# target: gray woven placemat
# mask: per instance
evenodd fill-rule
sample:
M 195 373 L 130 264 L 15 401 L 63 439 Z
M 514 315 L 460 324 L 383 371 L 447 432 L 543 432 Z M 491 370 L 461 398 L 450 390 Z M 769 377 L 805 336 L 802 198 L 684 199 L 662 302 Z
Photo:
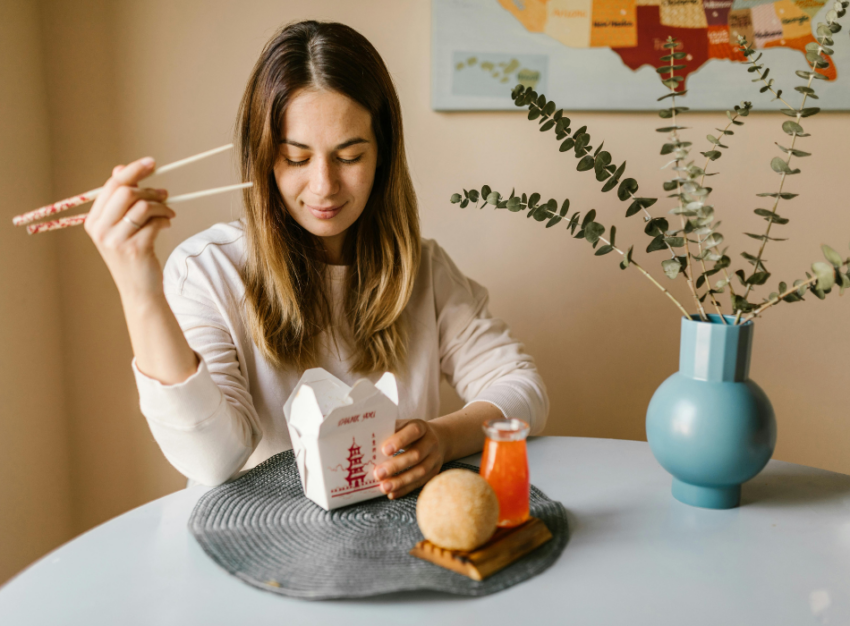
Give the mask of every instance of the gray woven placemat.
M 568 540 L 567 512 L 560 503 L 551 500 L 535 487 L 531 487 L 530 513 L 543 520 L 554 536 L 551 541 L 480 583 L 407 554 L 422 537 L 416 522 L 415 508 L 419 490 L 395 501 L 378 498 L 327 512 L 303 495 L 292 450 L 274 456 L 234 481 L 207 492 L 197 503 L 189 519 L 189 528 L 206 553 L 228 572 L 254 586 L 283 595 L 309 599 L 357 598 L 410 590 L 435 590 L 459 595 L 482 596 L 497 592 L 539 574 L 557 560 Z M 463 468 L 479 471 L 475 466 L 450 461 L 442 469 Z

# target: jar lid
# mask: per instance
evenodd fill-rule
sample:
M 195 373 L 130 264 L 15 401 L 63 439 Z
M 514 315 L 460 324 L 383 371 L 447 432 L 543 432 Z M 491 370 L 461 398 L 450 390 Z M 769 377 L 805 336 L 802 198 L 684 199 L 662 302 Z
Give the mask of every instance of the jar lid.
M 487 420 L 483 425 L 483 430 L 488 438 L 495 441 L 518 441 L 526 439 L 530 430 L 529 426 L 525 421 L 514 418 L 501 419 Z

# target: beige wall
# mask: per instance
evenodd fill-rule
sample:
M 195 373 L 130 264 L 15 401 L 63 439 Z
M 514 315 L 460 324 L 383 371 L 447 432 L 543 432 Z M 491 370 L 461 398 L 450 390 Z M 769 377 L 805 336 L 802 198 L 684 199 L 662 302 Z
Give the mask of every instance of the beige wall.
M 0 234 L 0 340 L 3 357 L 0 361 L 0 479 L 0 583 L 38 557 L 72 536 L 69 450 L 62 369 L 62 342 L 55 239 L 31 240 L 8 222 L 12 215 L 45 202 L 52 196 L 48 123 L 38 7 L 25 0 L 0 3 L 0 194 L 4 198 Z
M 677 310 L 635 270 L 620 272 L 613 255 L 595 259 L 588 244 L 508 212 L 461 210 L 447 201 L 453 191 L 497 182 L 559 198 L 568 194 L 577 210 L 596 208 L 605 224 L 617 223 L 620 242 L 633 241 L 640 251 L 648 241 L 637 218 L 623 219 L 624 207 L 612 194 L 599 194 L 591 175 L 575 173 L 573 158 L 558 153 L 555 142 L 517 113 L 434 113 L 430 108 L 430 7 L 424 0 L 264 0 L 229 2 L 222 0 L 151 0 L 141 3 L 88 0 L 45 0 L 43 47 L 50 107 L 53 198 L 100 185 L 113 163 L 151 154 L 162 163 L 228 142 L 232 133 L 238 99 L 261 47 L 281 23 L 302 18 L 333 19 L 352 25 L 375 43 L 394 76 L 403 105 L 409 157 L 420 202 L 424 235 L 438 239 L 467 274 L 490 288 L 492 312 L 505 318 L 535 357 L 549 388 L 552 405 L 547 434 L 644 439 L 644 412 L 654 389 L 677 368 L 679 322 Z M 53 368 L 61 361 L 68 393 L 65 403 L 71 451 L 73 527 L 78 532 L 140 503 L 180 487 L 183 479 L 164 461 L 139 414 L 129 363 L 131 355 L 117 296 L 109 276 L 82 230 L 47 234 L 42 241 L 17 238 L 19 248 L 32 255 L 36 245 L 56 247 L 59 289 L 50 297 L 62 299 L 61 336 L 46 344 Z M 849 473 L 850 428 L 841 384 L 850 366 L 850 301 L 833 296 L 827 300 L 775 307 L 757 327 L 751 375 L 773 400 L 779 423 L 777 458 Z M 846 253 L 850 235 L 850 213 L 835 183 L 847 176 L 846 159 L 839 138 L 849 133 L 850 114 L 820 115 L 805 124 L 814 136 L 804 144 L 815 155 L 802 163 L 806 171 L 788 184 L 802 196 L 782 212 L 793 219 L 781 232 L 792 240 L 771 245 L 766 256 L 776 277 L 792 281 L 819 257 L 822 241 Z M 741 232 L 762 228 L 750 209 L 760 206 L 755 192 L 774 190 L 777 180 L 767 164 L 776 153 L 772 142 L 784 140 L 778 115 L 754 115 L 731 141 L 713 196 L 732 253 L 755 247 Z M 659 120 L 654 114 L 575 114 L 571 116 L 628 166 L 647 193 L 660 196 L 661 166 Z M 180 241 L 218 221 L 233 219 L 239 212 L 235 197 L 220 197 L 181 206 L 173 228 L 162 235 L 159 250 L 163 259 Z M 236 181 L 231 161 L 219 157 L 160 179 L 175 194 Z M 690 114 L 691 136 L 701 151 L 700 139 L 726 118 L 721 114 Z M 14 306 L 8 316 L 47 316 L 48 302 Z M 646 264 L 686 302 L 684 285 L 663 279 L 659 254 Z M 767 110 L 772 105 L 755 90 L 741 95 Z M 21 456 L 22 467 L 37 466 L 35 454 Z M 32 171 L 46 180 L 46 167 L 37 162 Z M 25 204 L 34 206 L 46 199 L 42 193 Z M 19 35 L 20 46 L 35 44 Z M 447 407 L 457 404 L 446 392 Z

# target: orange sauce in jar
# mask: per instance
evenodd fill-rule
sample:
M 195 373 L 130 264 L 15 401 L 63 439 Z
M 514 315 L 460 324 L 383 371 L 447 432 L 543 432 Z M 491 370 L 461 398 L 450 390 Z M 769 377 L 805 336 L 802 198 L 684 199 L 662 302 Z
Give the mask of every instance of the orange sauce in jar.
M 498 527 L 511 527 L 519 525 L 529 518 L 529 502 L 530 482 L 527 455 L 526 438 L 529 428 L 527 424 L 521 420 L 511 419 L 509 420 L 491 420 L 485 423 L 484 428 L 486 437 L 479 474 L 493 487 L 499 501 L 500 510 Z

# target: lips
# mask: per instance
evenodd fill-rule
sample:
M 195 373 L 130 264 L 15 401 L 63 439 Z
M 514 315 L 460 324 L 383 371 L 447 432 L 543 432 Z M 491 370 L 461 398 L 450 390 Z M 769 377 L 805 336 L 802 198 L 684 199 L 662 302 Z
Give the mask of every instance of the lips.
M 322 207 L 318 207 L 309 205 L 305 205 L 316 218 L 321 219 L 330 219 L 337 215 L 344 206 L 344 205 Z

